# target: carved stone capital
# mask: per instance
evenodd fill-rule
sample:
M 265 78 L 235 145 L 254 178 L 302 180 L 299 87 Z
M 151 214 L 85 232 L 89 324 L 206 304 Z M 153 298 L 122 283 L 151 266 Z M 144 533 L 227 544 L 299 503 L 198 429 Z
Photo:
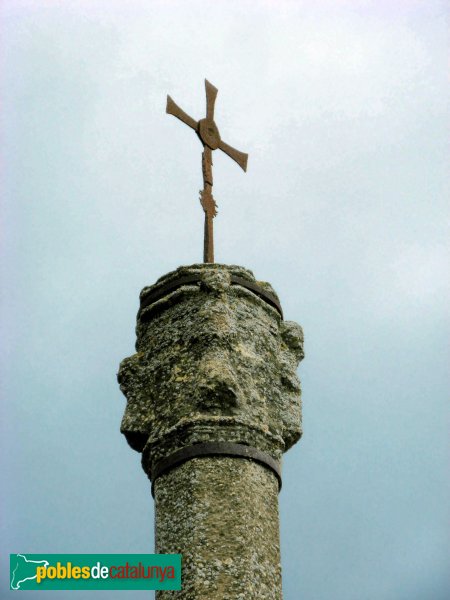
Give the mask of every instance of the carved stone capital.
M 127 405 L 120 429 L 132 447 L 143 454 L 142 461 L 145 471 L 150 475 L 158 461 L 183 448 L 197 443 L 227 442 L 255 447 L 277 459 L 301 437 L 301 412 L 300 383 L 296 373 L 297 364 L 303 357 L 303 334 L 300 325 L 283 320 L 277 306 L 278 298 L 269 284 L 256 281 L 252 273 L 242 267 L 213 264 L 201 264 L 181 268 L 160 278 L 155 285 L 144 288 L 141 293 L 141 307 L 138 314 L 136 354 L 122 361 L 118 376 L 121 389 L 127 398 Z

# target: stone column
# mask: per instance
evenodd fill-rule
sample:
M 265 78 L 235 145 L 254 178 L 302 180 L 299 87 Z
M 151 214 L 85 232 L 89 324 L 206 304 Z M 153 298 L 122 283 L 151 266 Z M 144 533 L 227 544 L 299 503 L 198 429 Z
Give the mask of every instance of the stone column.
M 141 291 L 141 306 L 137 317 L 137 353 L 121 362 L 118 380 L 128 401 L 121 428 L 131 446 L 142 454 L 142 465 L 151 480 L 155 504 L 157 553 L 182 553 L 182 592 L 157 592 L 157 600 L 278 600 L 282 599 L 279 535 L 278 495 L 281 484 L 281 455 L 301 437 L 301 413 L 300 384 L 296 374 L 297 363 L 303 358 L 303 335 L 299 325 L 283 320 L 278 298 L 269 284 L 256 281 L 252 273 L 242 267 L 211 264 L 182 267 Z

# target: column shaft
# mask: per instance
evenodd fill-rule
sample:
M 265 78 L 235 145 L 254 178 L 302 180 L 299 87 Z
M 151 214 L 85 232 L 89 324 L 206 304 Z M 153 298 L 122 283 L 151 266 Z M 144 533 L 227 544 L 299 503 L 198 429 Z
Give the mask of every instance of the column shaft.
M 183 557 L 183 589 L 179 592 L 157 592 L 157 600 L 281 600 L 281 574 L 279 541 L 278 482 L 274 474 L 267 468 L 251 460 L 232 457 L 206 457 L 192 459 L 157 479 L 155 483 L 156 549 L 157 553 L 181 553 Z

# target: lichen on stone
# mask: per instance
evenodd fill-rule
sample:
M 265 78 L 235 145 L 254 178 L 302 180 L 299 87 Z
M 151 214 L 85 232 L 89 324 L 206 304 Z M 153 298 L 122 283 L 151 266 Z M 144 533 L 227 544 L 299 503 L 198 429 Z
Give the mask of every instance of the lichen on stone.
M 136 353 L 122 361 L 118 376 L 120 386 L 128 401 L 120 429 L 132 447 L 142 453 L 142 465 L 149 477 L 158 461 L 183 447 L 204 442 L 231 442 L 253 446 L 278 460 L 301 436 L 301 391 L 296 369 L 303 356 L 303 332 L 298 324 L 283 320 L 277 309 L 254 291 L 231 281 L 232 275 L 258 285 L 277 297 L 270 284 L 256 281 L 252 273 L 243 267 L 212 264 L 201 264 L 177 269 L 141 291 L 143 307 L 138 313 Z M 281 599 L 281 574 L 279 562 L 277 479 L 269 469 L 246 458 L 209 457 L 192 459 L 158 478 L 154 484 L 156 508 L 157 548 L 158 552 L 181 552 L 183 556 L 183 577 L 187 587 L 180 593 L 158 592 L 158 598 L 233 600 Z M 186 284 L 168 286 L 185 277 Z

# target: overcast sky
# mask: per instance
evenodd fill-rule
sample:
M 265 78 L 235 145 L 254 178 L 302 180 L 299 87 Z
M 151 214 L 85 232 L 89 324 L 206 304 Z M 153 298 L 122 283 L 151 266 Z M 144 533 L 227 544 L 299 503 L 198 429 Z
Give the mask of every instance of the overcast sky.
M 202 261 L 203 217 L 197 193 L 201 186 L 201 145 L 192 130 L 164 112 L 167 93 L 196 120 L 205 115 L 204 77 L 219 88 L 215 116 L 224 141 L 250 154 L 247 174 L 220 151 L 214 153 L 215 197 L 220 209 L 215 222 L 217 262 L 249 267 L 258 279 L 270 281 L 280 296 L 286 318 L 304 326 L 306 358 L 298 370 L 303 384 L 304 438 L 286 455 L 280 504 L 284 599 L 289 600 L 443 600 L 449 597 L 448 478 L 448 213 L 446 169 L 447 105 L 445 2 L 436 0 L 225 1 L 5 0 L 1 7 L 2 149 L 2 466 L 1 597 L 8 597 L 8 553 L 153 553 L 153 501 L 139 458 L 118 431 L 125 403 L 115 378 L 120 360 L 134 352 L 134 329 L 140 289 L 176 267 Z M 84 599 L 83 593 L 59 592 L 57 598 Z M 126 592 L 121 598 L 148 598 L 148 593 Z

